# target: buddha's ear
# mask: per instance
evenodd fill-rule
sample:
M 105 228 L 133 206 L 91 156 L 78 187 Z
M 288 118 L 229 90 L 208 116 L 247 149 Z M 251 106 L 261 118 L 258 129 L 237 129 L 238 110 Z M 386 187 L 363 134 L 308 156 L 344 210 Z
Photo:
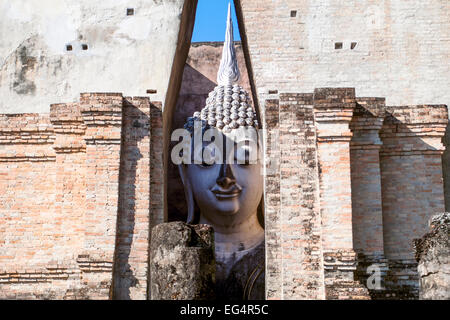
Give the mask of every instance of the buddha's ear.
M 187 220 L 186 222 L 190 224 L 194 223 L 195 217 L 195 204 L 194 200 L 192 187 L 189 180 L 187 176 L 187 165 L 183 164 L 179 164 L 178 167 L 179 172 L 182 182 L 184 186 L 185 196 L 187 203 L 188 213 Z

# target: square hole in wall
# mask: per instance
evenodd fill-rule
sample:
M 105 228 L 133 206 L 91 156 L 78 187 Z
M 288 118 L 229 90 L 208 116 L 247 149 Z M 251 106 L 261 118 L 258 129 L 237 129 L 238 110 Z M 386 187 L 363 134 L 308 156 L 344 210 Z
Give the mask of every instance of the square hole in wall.
M 342 49 L 343 45 L 343 43 L 341 42 L 336 42 L 335 45 L 335 49 Z
M 297 13 L 297 11 L 296 10 L 292 10 L 290 13 L 291 18 L 292 17 L 296 17 Z
M 357 44 L 357 42 L 351 42 L 351 46 L 350 47 L 352 51 L 356 46 Z
M 269 90 L 268 93 L 271 94 L 278 94 L 278 90 Z
M 82 44 L 82 50 L 88 50 L 88 45 L 86 44 Z
M 131 16 L 134 15 L 134 8 L 127 8 L 127 12 L 126 10 L 127 16 Z
M 66 45 L 66 51 L 72 51 L 73 49 L 72 45 Z

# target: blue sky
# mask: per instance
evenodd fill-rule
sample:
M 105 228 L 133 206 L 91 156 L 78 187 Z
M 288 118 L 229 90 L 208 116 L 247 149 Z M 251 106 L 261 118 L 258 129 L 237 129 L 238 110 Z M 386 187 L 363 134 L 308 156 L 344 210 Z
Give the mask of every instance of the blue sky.
M 226 24 L 227 11 L 228 3 L 231 2 L 234 37 L 235 42 L 236 41 L 240 40 L 239 31 L 233 1 L 225 0 L 198 0 L 195 24 L 192 38 L 192 42 L 219 41 L 224 41 Z

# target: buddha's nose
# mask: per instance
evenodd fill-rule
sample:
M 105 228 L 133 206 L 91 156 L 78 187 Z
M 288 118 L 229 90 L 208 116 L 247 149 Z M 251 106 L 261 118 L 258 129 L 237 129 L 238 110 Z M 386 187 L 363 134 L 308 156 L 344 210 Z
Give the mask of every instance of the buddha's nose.
M 227 164 L 222 164 L 220 170 L 220 174 L 217 180 L 216 181 L 219 186 L 225 189 L 229 189 L 232 185 L 236 183 L 236 180 L 231 168 L 231 165 Z

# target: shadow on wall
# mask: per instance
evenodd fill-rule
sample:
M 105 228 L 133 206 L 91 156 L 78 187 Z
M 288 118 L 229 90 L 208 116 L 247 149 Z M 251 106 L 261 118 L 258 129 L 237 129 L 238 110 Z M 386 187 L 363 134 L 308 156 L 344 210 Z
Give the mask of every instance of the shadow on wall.
M 357 197 L 352 199 L 354 214 L 360 207 L 363 211 L 359 219 L 353 219 L 354 242 L 355 248 L 370 252 L 382 251 L 383 247 L 385 255 L 391 259 L 412 259 L 414 251 L 412 245 L 412 238 L 421 236 L 426 233 L 428 220 L 432 215 L 444 211 L 444 188 L 442 178 L 442 172 L 447 162 L 442 160 L 445 143 L 441 144 L 444 129 L 447 125 L 447 108 L 442 105 L 419 105 L 413 106 L 386 107 L 386 114 L 380 118 L 384 120 L 379 132 L 381 147 L 379 153 L 379 170 L 376 163 L 378 161 L 377 152 L 369 154 L 373 142 L 362 148 L 363 156 L 353 157 L 357 153 L 352 152 L 351 156 L 352 170 L 357 164 L 359 172 L 352 173 L 352 180 L 359 179 L 356 192 L 361 193 Z M 380 176 L 380 191 L 376 191 L 376 178 Z M 366 131 L 375 129 L 365 123 Z M 366 234 L 367 230 L 372 230 L 371 235 Z M 362 232 L 354 234 L 360 227 Z M 374 242 L 378 242 L 377 246 L 373 247 Z M 363 203 L 355 202 L 362 199 Z M 379 223 L 379 228 L 373 228 Z
M 179 95 L 172 123 L 172 129 L 183 128 L 187 118 L 192 116 L 195 111 L 199 111 L 205 106 L 205 102 L 208 95 L 214 88 L 216 84 L 201 73 L 186 63 L 184 70 L 182 85 Z M 187 217 L 187 207 L 184 192 L 184 188 L 179 175 L 177 166 L 172 163 L 169 158 L 168 171 L 168 194 L 167 198 L 168 210 L 168 221 L 186 221 Z M 169 148 L 169 156 L 172 149 L 178 142 L 171 142 Z
M 388 112 L 384 120 L 384 125 L 380 132 L 383 143 L 380 154 L 381 180 L 382 192 L 384 247 L 385 253 L 390 258 L 407 256 L 408 259 L 413 258 L 413 238 L 420 237 L 428 231 L 428 221 L 430 217 L 445 210 L 445 204 L 443 172 L 447 162 L 442 162 L 444 148 L 448 145 L 442 140 L 443 131 L 441 137 L 432 135 L 437 133 L 433 127 L 445 126 L 436 114 L 432 119 L 430 114 L 418 115 L 419 120 L 428 119 L 427 123 L 418 123 L 414 120 L 409 119 L 410 114 L 399 112 L 400 107 L 394 107 L 396 113 Z M 426 108 L 434 108 L 443 106 L 423 106 Z M 414 126 L 409 126 L 410 122 L 416 122 Z M 434 131 L 430 136 L 430 130 Z M 420 131 L 416 129 L 421 126 Z M 420 109 L 422 106 L 415 106 Z
M 414 260 L 413 240 L 422 236 L 428 229 L 428 221 L 431 216 L 444 210 L 444 191 L 442 179 L 442 172 L 446 165 L 443 154 L 446 143 L 442 138 L 447 127 L 447 107 L 443 105 L 425 105 L 386 107 L 384 98 L 375 98 L 358 98 L 350 126 L 353 133 L 350 146 L 353 248 L 358 255 L 358 263 L 354 278 L 368 287 L 370 296 L 374 299 L 418 299 L 418 285 L 417 264 Z M 379 284 L 374 287 L 373 276 L 374 269 L 379 274 Z
M 136 202 L 137 200 L 136 187 L 138 183 L 137 179 L 146 179 L 150 182 L 150 172 L 138 172 L 138 162 L 145 156 L 141 153 L 142 147 L 138 145 L 140 141 L 150 136 L 150 120 L 149 116 L 140 110 L 129 101 L 124 98 L 123 132 L 120 165 L 119 182 L 119 208 L 117 224 L 116 243 L 116 254 L 114 270 L 114 299 L 127 300 L 131 300 L 130 292 L 130 288 L 140 285 L 145 287 L 145 284 L 140 284 L 129 264 L 130 254 L 133 243 L 133 236 L 135 232 L 136 216 L 138 208 Z M 140 174 L 147 174 L 149 177 L 141 177 Z

